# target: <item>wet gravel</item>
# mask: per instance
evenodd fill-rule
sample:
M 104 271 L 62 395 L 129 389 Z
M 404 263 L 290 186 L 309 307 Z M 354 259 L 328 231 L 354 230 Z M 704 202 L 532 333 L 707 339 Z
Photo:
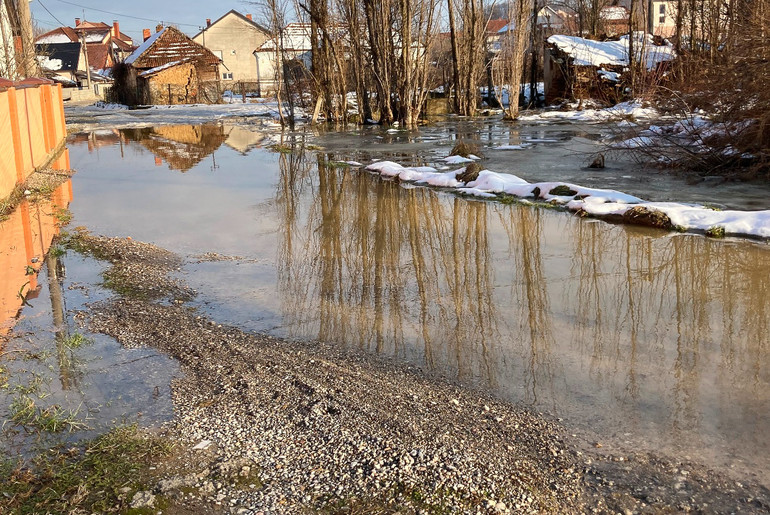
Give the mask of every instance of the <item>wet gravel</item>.
M 334 348 L 320 344 L 296 344 L 215 325 L 180 306 L 149 305 L 140 301 L 124 299 L 94 308 L 89 329 L 111 335 L 125 345 L 150 345 L 179 359 L 186 377 L 174 383 L 173 396 L 178 415 L 176 431 L 190 446 L 204 440 L 213 441 L 225 461 L 247 458 L 251 466 L 258 468 L 262 490 L 225 493 L 239 506 L 276 512 L 303 506 L 321 507 L 356 496 L 396 507 L 441 507 L 462 513 L 480 508 L 503 512 L 557 512 L 574 505 L 580 491 L 578 465 L 563 443 L 560 430 L 540 417 L 453 386 L 421 378 L 416 371 L 394 365 L 378 364 L 335 353 Z
M 674 513 L 761 513 L 770 512 L 770 493 L 760 486 L 741 484 L 695 464 L 672 461 L 642 453 L 614 454 L 583 448 L 556 423 L 520 407 L 495 400 L 487 394 L 427 376 L 417 369 L 376 356 L 354 354 L 321 342 L 292 342 L 217 324 L 180 302 L 180 294 L 193 294 L 182 284 L 167 277 L 181 266 L 179 259 L 160 248 L 126 239 L 89 237 L 89 252 L 120 267 L 129 291 L 153 291 L 153 296 L 121 296 L 94 305 L 77 317 L 93 332 L 110 335 L 126 346 L 151 346 L 179 360 L 184 375 L 171 385 L 177 419 L 163 429 L 184 451 L 177 461 L 162 468 L 162 477 L 152 492 L 139 492 L 131 502 L 135 508 L 150 507 L 156 494 L 173 501 L 167 513 L 217 512 L 230 513 L 301 513 L 321 511 L 332 513 Z M 168 304 L 152 300 L 177 300 Z

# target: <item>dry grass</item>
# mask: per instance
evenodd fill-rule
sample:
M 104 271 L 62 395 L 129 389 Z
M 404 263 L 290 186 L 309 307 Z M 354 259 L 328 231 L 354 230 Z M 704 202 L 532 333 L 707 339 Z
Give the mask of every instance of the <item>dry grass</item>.
M 456 143 L 450 152 L 450 156 L 461 156 L 467 158 L 471 155 L 474 155 L 478 157 L 483 157 L 477 144 L 473 143 L 466 142 L 461 140 Z
M 31 175 L 26 183 L 17 185 L 10 194 L 6 198 L 0 199 L 0 221 L 4 220 L 26 199 L 34 201 L 44 199 L 48 199 L 58 187 L 72 177 L 73 171 L 62 171 L 42 170 Z

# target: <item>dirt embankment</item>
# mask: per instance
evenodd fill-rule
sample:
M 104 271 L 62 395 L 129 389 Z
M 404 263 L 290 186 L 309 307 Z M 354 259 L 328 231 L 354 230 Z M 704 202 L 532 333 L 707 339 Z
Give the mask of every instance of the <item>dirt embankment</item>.
M 99 238 L 80 233 L 72 245 L 114 263 L 119 270 L 106 272 L 105 277 L 120 277 L 120 297 L 93 307 L 79 317 L 91 331 L 110 335 L 126 346 L 151 346 L 179 360 L 184 374 L 172 384 L 177 419 L 165 431 L 188 450 L 172 463 L 157 464 L 163 474 L 153 491 L 139 492 L 132 501 L 140 508 L 159 494 L 169 505 L 165 512 L 292 513 L 314 511 L 337 513 L 406 513 L 649 512 L 769 512 L 770 494 L 760 486 L 742 485 L 696 465 L 676 463 L 645 454 L 608 455 L 580 452 L 559 426 L 532 412 L 421 374 L 419 370 L 371 356 L 350 354 L 323 343 L 295 343 L 219 325 L 184 305 L 181 298 L 194 293 L 167 275 L 179 267 L 179 260 L 156 247 L 127 239 Z M 168 286 L 166 303 L 158 294 L 157 284 Z

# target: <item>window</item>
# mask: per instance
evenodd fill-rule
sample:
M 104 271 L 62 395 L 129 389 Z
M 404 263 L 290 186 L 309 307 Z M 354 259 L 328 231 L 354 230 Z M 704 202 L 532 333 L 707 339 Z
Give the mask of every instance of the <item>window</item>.
M 223 80 L 233 80 L 233 76 L 232 72 L 223 72 L 222 75 Z
M 666 9 L 666 5 L 664 4 L 660 4 L 659 9 L 659 14 L 661 15 L 665 15 Z
M 659 18 L 659 24 L 665 24 L 666 19 L 665 15 L 661 15 Z

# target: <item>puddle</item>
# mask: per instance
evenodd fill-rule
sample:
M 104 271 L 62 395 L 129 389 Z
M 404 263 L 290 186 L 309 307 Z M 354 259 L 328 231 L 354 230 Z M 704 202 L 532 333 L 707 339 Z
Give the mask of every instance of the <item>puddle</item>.
M 8 456 L 37 452 L 50 446 L 100 434 L 116 424 L 154 424 L 171 418 L 173 408 L 170 397 L 170 381 L 179 368 L 175 362 L 151 349 L 124 349 L 112 339 L 84 332 L 76 318 L 78 312 L 87 308 L 87 304 L 106 298 L 110 294 L 100 288 L 102 264 L 65 250 L 56 242 L 61 221 L 66 218 L 66 209 L 72 198 L 72 183 L 68 180 L 53 192 L 51 201 L 24 201 L 0 226 L 0 270 L 3 274 L 0 293 L 0 412 L 4 421 L 1 448 Z M 26 407 L 30 415 L 25 427 L 14 422 L 23 419 Z M 38 424 L 46 424 L 50 431 L 34 431 Z
M 460 382 L 483 387 L 508 400 L 525 403 L 560 418 L 577 431 L 595 432 L 607 447 L 641 448 L 694 459 L 769 484 L 770 442 L 764 430 L 770 423 L 770 307 L 770 245 L 740 240 L 716 240 L 579 219 L 562 212 L 470 200 L 424 188 L 407 188 L 356 169 L 336 166 L 336 161 L 409 158 L 409 164 L 435 164 L 459 137 L 475 138 L 488 158 L 485 167 L 535 180 L 571 180 L 587 186 L 610 187 L 648 198 L 676 194 L 679 201 L 708 196 L 711 202 L 742 207 L 768 201 L 749 185 L 727 185 L 725 190 L 686 189 L 681 179 L 640 170 L 628 162 L 600 172 L 581 169 L 584 149 L 592 147 L 601 127 L 520 126 L 516 131 L 487 124 L 444 123 L 413 134 L 369 128 L 341 133 L 285 136 L 284 144 L 301 143 L 305 137 L 325 150 L 278 154 L 264 149 L 275 137 L 246 126 L 183 127 L 73 136 L 70 146 L 74 176 L 73 225 L 85 225 L 96 233 L 151 242 L 188 257 L 182 278 L 201 293 L 193 303 L 218 321 L 290 338 L 323 340 L 371 352 L 389 355 Z M 208 253 L 244 258 L 209 261 L 194 258 Z M 495 150 L 493 146 L 531 144 L 521 151 Z

